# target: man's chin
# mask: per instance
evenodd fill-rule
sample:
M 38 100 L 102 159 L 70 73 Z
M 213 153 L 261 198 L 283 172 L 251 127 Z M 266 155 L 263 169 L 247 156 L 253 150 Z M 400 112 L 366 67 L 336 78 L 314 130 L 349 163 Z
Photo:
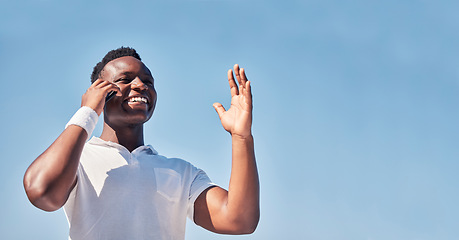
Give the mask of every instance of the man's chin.
M 146 122 L 151 118 L 151 114 L 149 114 L 142 112 L 143 113 L 131 114 L 129 116 L 125 117 L 126 121 L 131 123 L 134 124 L 142 124 Z
M 145 112 L 136 112 L 121 116 L 113 116 L 106 118 L 105 117 L 105 121 L 111 125 L 123 126 L 130 126 L 130 127 L 139 125 L 143 124 L 149 120 L 151 118 L 152 114 L 145 114 Z

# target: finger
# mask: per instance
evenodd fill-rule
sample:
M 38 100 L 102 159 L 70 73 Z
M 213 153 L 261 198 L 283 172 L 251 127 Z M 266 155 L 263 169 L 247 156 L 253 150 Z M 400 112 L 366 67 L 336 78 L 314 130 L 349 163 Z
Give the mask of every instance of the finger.
M 120 90 L 120 88 L 115 83 L 104 80 L 99 81 L 101 82 L 97 82 L 97 86 L 96 87 L 106 90 L 114 91 L 119 92 Z M 94 82 L 96 85 L 96 81 L 100 80 L 99 79 Z
M 233 71 L 231 70 L 232 69 L 228 70 L 228 80 L 230 88 L 231 94 L 232 97 L 239 94 L 238 88 L 233 75 Z
M 122 96 L 120 88 L 115 84 L 111 83 L 109 84 L 108 85 L 103 87 L 103 88 L 107 93 L 111 91 L 117 92 L 116 93 L 117 96 Z
M 110 83 L 109 88 L 110 91 L 115 91 L 117 96 L 121 96 L 122 95 L 121 93 L 121 89 L 118 87 L 119 86 L 113 83 Z
M 251 82 L 249 81 L 247 81 L 245 86 L 245 90 L 244 95 L 246 99 L 247 104 L 252 105 L 252 99 L 251 86 Z
M 243 85 L 239 85 L 239 91 L 240 95 L 244 95 L 245 90 L 245 86 Z
M 101 79 L 97 79 L 97 80 L 93 82 L 91 86 L 95 86 L 94 87 L 99 85 L 104 82 L 105 82 L 105 81 Z
M 224 107 L 223 108 L 222 104 L 218 103 L 214 103 L 213 106 L 217 113 L 220 118 L 222 117 L 222 116 L 226 111 Z
M 118 96 L 122 96 L 120 89 L 116 84 L 109 82 L 105 81 L 105 82 L 100 83 L 96 88 L 102 91 L 103 96 L 105 96 L 106 102 L 110 99 L 112 99 L 115 95 Z
M 95 88 L 95 89 L 99 88 L 100 89 L 104 88 L 110 85 L 112 85 L 112 83 L 105 80 L 99 79 L 95 81 L 91 87 Z
M 235 64 L 233 68 L 234 68 L 234 72 L 236 76 L 236 77 L 237 80 L 240 86 L 242 83 L 240 75 L 240 71 L 239 66 L 238 64 Z
M 122 96 L 122 95 L 121 91 L 119 87 L 116 87 L 117 90 L 113 90 L 116 92 L 116 96 Z
M 248 81 L 245 73 L 245 69 L 244 68 L 240 68 L 240 72 L 241 84 L 244 85 L 245 85 L 247 81 Z

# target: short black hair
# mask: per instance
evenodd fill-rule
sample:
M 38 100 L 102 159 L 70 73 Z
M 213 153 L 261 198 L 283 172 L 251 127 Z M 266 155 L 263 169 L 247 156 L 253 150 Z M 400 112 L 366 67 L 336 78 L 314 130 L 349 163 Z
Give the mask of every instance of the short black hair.
M 99 78 L 102 71 L 106 64 L 111 61 L 118 58 L 126 56 L 131 56 L 141 61 L 141 59 L 139 55 L 134 48 L 128 47 L 123 47 L 123 46 L 119 48 L 114 50 L 109 51 L 100 62 L 96 64 L 91 75 L 91 83 L 93 83 Z

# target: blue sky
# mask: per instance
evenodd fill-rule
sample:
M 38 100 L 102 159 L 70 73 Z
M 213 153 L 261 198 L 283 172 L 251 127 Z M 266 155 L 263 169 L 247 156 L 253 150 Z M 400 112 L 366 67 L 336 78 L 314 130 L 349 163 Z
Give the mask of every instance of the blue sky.
M 89 77 L 93 67 L 107 51 L 123 46 L 135 47 L 155 78 L 158 100 L 154 116 L 146 126 L 146 142 L 154 146 L 163 155 L 183 158 L 204 169 L 215 183 L 227 188 L 230 171 L 230 137 L 223 129 L 211 104 L 217 101 L 228 107 L 230 98 L 225 72 L 236 62 L 245 68 L 252 85 L 254 100 L 254 137 L 261 184 L 261 218 L 257 232 L 248 236 L 226 236 L 210 233 L 188 222 L 186 239 L 366 239 L 457 239 L 459 223 L 459 162 L 459 45 L 459 4 L 454 1 L 215 1 L 64 1 L 43 0 L 39 1 L 4 1 L 0 13 L 0 69 L 2 73 L 1 130 L 0 146 L 3 157 L 0 172 L 0 239 L 67 239 L 68 224 L 62 210 L 52 213 L 41 212 L 28 202 L 22 186 L 22 176 L 28 166 L 57 137 L 80 104 L 81 96 L 90 84 Z M 102 132 L 100 122 L 94 134 Z

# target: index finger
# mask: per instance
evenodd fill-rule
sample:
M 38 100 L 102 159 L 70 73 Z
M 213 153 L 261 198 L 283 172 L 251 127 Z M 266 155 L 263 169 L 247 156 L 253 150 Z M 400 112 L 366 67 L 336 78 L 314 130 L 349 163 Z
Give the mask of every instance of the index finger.
M 114 96 L 121 96 L 121 92 L 120 89 L 117 84 L 107 81 L 108 80 L 97 79 L 93 84 L 91 87 L 102 89 L 107 94 L 106 97 L 111 99 Z

